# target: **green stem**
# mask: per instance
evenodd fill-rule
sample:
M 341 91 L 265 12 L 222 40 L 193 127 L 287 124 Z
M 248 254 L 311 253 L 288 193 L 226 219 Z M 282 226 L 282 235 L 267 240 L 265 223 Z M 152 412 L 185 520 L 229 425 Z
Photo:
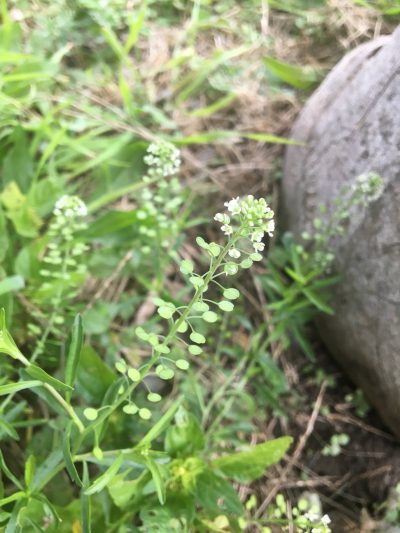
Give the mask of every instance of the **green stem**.
M 53 386 L 43 382 L 43 385 L 68 414 L 78 428 L 80 433 L 84 432 L 85 428 L 72 406 L 67 403 L 64 399 Z M 31 363 L 20 351 L 17 358 L 24 366 L 29 367 Z
M 75 411 L 71 405 L 67 403 L 61 395 L 51 385 L 44 383 L 44 386 L 57 401 L 65 410 L 76 425 L 82 434 L 85 429 L 83 424 L 77 415 Z

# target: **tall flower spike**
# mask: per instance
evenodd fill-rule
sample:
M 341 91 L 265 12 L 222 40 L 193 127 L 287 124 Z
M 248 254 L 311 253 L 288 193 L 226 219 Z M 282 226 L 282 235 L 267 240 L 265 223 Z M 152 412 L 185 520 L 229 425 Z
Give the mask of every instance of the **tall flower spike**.
M 272 236 L 275 228 L 274 213 L 263 198 L 257 200 L 253 195 L 249 195 L 243 198 L 236 197 L 224 204 L 229 213 L 217 213 L 214 218 L 217 221 L 222 223 L 221 229 L 225 235 L 232 235 L 235 231 L 239 231 L 239 237 L 249 238 L 255 251 L 258 252 L 264 250 L 264 244 L 262 241 L 266 233 L 270 236 Z M 231 257 L 238 258 L 237 251 L 235 251 Z

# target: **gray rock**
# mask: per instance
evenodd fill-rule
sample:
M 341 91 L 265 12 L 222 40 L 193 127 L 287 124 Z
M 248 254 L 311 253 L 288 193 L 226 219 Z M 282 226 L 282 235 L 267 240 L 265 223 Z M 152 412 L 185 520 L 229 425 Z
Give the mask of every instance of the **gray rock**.
M 334 290 L 333 305 L 336 313 L 333 317 L 323 316 L 317 322 L 321 335 L 329 349 L 352 379 L 362 388 L 372 405 L 377 409 L 388 426 L 400 437 L 400 27 L 390 36 L 385 36 L 359 47 L 344 57 L 309 100 L 293 128 L 292 137 L 306 143 L 302 147 L 290 146 L 286 154 L 284 178 L 282 183 L 283 219 L 287 228 L 298 234 L 309 225 L 321 203 L 332 205 L 332 199 L 339 195 L 342 187 L 350 184 L 361 174 L 376 172 L 384 179 L 385 187 L 382 196 L 367 208 L 359 208 L 352 214 L 347 235 L 333 244 L 336 252 L 335 270 L 341 274 L 342 280 Z

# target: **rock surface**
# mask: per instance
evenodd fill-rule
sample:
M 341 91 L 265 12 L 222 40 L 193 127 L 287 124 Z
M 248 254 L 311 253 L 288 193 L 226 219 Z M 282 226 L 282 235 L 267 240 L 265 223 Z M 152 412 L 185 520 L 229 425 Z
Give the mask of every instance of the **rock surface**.
M 324 316 L 317 319 L 320 333 L 328 348 L 349 375 L 361 388 L 395 434 L 400 438 L 400 27 L 390 36 L 385 36 L 359 47 L 344 57 L 309 100 L 293 128 L 292 137 L 304 142 L 305 146 L 292 146 L 287 149 L 282 192 L 284 225 L 297 235 L 306 228 L 317 214 L 318 206 L 322 203 L 330 205 L 343 186 L 353 183 L 357 176 L 370 172 L 376 172 L 384 179 L 385 186 L 382 196 L 366 209 L 358 208 L 352 215 L 347 235 L 334 243 L 336 254 L 335 269 L 342 277 L 333 294 L 334 316 Z

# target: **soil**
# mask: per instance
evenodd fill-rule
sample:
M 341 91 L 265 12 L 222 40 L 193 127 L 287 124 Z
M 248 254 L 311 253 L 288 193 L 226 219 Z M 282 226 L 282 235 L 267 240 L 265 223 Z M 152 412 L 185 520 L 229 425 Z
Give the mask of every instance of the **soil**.
M 304 490 L 316 491 L 320 496 L 324 511 L 333 519 L 331 525 L 333 533 L 389 531 L 389 526 L 380 522 L 390 492 L 400 481 L 400 444 L 383 424 L 376 412 L 363 401 L 361 406 L 368 412 L 360 412 L 354 401 L 350 401 L 349 395 L 359 397 L 359 392 L 335 363 L 324 346 L 317 339 L 317 361 L 312 364 L 296 349 L 284 354 L 282 363 L 292 388 L 291 398 L 298 396 L 304 400 L 297 402 L 298 407 L 289 409 L 289 419 L 280 422 L 280 432 L 274 431 L 275 435 L 279 433 L 292 435 L 295 439 L 292 451 L 296 449 L 296 445 L 304 436 L 310 423 L 310 413 L 317 398 L 323 399 L 302 452 L 281 487 L 294 504 Z M 349 442 L 337 456 L 324 455 L 322 451 L 334 434 L 345 434 L 349 436 Z M 269 493 L 271 486 L 268 482 L 263 488 L 264 495 Z

